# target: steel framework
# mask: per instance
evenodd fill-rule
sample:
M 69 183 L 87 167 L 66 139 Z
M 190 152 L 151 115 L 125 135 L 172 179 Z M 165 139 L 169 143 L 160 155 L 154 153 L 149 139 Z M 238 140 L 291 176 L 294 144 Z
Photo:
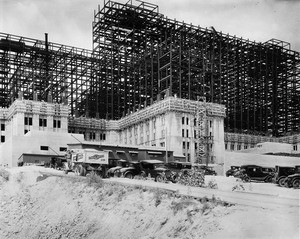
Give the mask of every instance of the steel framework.
M 67 102 L 70 106 L 72 116 L 84 115 L 96 118 L 118 119 L 128 113 L 151 104 L 156 100 L 164 97 L 165 93 L 182 98 L 196 100 L 198 96 L 205 97 L 207 101 L 226 105 L 225 131 L 230 132 L 279 136 L 300 131 L 300 53 L 292 50 L 289 43 L 274 39 L 264 43 L 256 42 L 217 32 L 214 28 L 209 29 L 169 19 L 160 13 L 158 6 L 149 3 L 137 1 L 138 5 L 133 5 L 131 0 L 125 4 L 107 1 L 102 8 L 95 11 L 93 25 L 93 51 L 48 42 L 47 35 L 44 41 L 0 33 L 0 105 L 7 108 L 20 92 L 25 99 L 52 100 L 56 102 Z
M 225 121 L 225 131 L 245 133 L 263 134 L 277 136 L 283 135 L 289 132 L 296 132 L 300 130 L 300 73 L 299 66 L 300 59 L 299 52 L 291 51 L 289 43 L 274 39 L 264 43 L 250 41 L 218 32 L 213 28 L 209 29 L 169 19 L 159 13 L 158 6 L 148 3 L 138 1 L 138 5 L 132 5 L 132 0 L 125 4 L 107 1 L 102 8 L 95 12 L 93 27 L 93 46 L 95 53 L 102 57 L 99 63 L 101 70 L 97 76 L 95 91 L 91 95 L 101 95 L 100 105 L 104 108 L 108 118 L 119 118 L 125 113 L 139 107 L 144 107 L 152 103 L 155 98 L 163 97 L 165 90 L 178 97 L 196 100 L 198 96 L 203 96 L 210 102 L 225 104 L 227 108 L 227 117 Z
M 92 51 L 48 42 L 48 37 L 46 33 L 44 41 L 2 33 L 0 33 L 0 105 L 7 108 L 14 100 L 20 96 L 27 99 L 69 103 L 72 115 L 77 115 L 84 114 L 86 106 L 81 104 L 83 102 L 87 103 L 88 93 L 93 72 L 97 69 L 93 64 L 97 61 L 97 57 L 94 57 Z

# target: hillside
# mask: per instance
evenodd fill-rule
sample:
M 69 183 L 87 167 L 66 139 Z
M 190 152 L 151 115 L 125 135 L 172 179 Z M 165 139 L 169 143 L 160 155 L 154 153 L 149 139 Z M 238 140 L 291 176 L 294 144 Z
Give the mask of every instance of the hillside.
M 36 167 L 24 167 L 7 170 L 1 170 L 0 185 L 0 238 L 110 238 L 208 238 L 234 238 L 258 238 L 283 238 L 287 235 L 291 238 L 298 238 L 297 233 L 299 222 L 294 222 L 290 219 L 297 218 L 297 214 L 291 210 L 286 214 L 261 209 L 230 205 L 214 198 L 209 200 L 205 197 L 196 199 L 186 196 L 182 196 L 175 192 L 157 188 L 151 189 L 144 186 L 134 185 L 130 186 L 107 180 L 102 180 L 96 177 L 85 178 L 67 175 L 55 170 Z M 264 230 L 277 224 L 272 230 Z M 241 217 L 245 217 L 245 223 L 241 222 Z M 248 234 L 251 227 L 253 232 Z M 260 234 L 264 237 L 256 237 Z

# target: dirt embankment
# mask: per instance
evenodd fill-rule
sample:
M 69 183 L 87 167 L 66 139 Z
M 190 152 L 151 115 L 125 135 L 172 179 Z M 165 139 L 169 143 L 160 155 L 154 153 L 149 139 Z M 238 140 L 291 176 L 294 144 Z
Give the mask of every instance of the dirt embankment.
M 209 202 L 204 198 L 197 200 L 185 197 L 181 197 L 176 193 L 154 189 L 150 190 L 140 186 L 128 186 L 103 181 L 96 178 L 92 179 L 50 174 L 54 172 L 40 174 L 39 170 L 15 171 L 11 170 L 8 180 L 1 176 L 0 189 L 0 238 L 84 238 L 168 238 L 204 238 L 208 235 L 221 229 L 219 223 L 221 219 L 235 211 L 234 207 L 225 206 L 216 200 Z

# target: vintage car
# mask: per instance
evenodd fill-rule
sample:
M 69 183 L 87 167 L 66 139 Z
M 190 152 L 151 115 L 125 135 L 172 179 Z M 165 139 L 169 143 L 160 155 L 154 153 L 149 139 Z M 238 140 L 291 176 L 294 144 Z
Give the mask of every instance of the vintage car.
M 284 185 L 285 186 L 287 187 L 300 188 L 300 166 L 295 166 L 294 171 L 294 173 L 290 175 L 289 175 L 285 178 Z
M 231 166 L 229 170 L 226 171 L 226 177 L 233 176 L 234 176 L 234 175 L 240 168 L 240 166 Z
M 204 165 L 201 165 L 197 166 L 193 166 L 196 167 L 204 172 L 204 175 L 217 175 L 216 171 L 212 168 L 214 167 Z
M 272 182 L 273 176 L 274 178 L 274 173 L 272 172 L 267 172 L 263 170 L 264 167 L 256 165 L 242 165 L 240 169 L 241 170 L 242 170 L 244 174 L 248 176 L 250 179 L 250 181 L 259 181 L 268 182 Z
M 153 178 L 158 182 L 162 182 L 168 180 L 172 180 L 172 174 L 171 170 L 166 167 L 162 161 L 158 160 L 141 160 L 143 161 L 135 162 L 131 162 L 128 167 L 119 169 L 118 172 L 118 176 L 124 177 L 127 178 L 132 178 L 138 175 L 138 176 L 145 177 L 149 177 Z
M 183 170 L 190 169 L 192 168 L 192 164 L 188 162 L 172 161 L 174 162 L 169 162 L 165 164 L 165 166 L 174 172 L 179 172 Z
M 109 168 L 107 172 L 107 176 L 110 177 L 114 177 L 116 172 L 120 169 L 126 167 L 130 166 L 129 165 L 129 162 L 127 160 L 121 159 L 116 161 L 116 166 Z
M 285 181 L 288 176 L 294 174 L 295 170 L 295 167 L 281 166 L 276 165 L 275 168 L 275 174 L 274 179 L 275 177 L 275 184 L 276 182 L 279 186 L 284 187 L 285 185 Z

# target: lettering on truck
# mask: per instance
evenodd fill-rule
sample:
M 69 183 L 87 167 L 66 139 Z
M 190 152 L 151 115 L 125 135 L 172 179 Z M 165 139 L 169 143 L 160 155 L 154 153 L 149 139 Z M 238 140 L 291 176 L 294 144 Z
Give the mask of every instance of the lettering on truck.
M 93 160 L 97 160 L 101 158 L 104 158 L 104 155 L 94 154 L 93 156 L 89 156 L 88 159 Z

